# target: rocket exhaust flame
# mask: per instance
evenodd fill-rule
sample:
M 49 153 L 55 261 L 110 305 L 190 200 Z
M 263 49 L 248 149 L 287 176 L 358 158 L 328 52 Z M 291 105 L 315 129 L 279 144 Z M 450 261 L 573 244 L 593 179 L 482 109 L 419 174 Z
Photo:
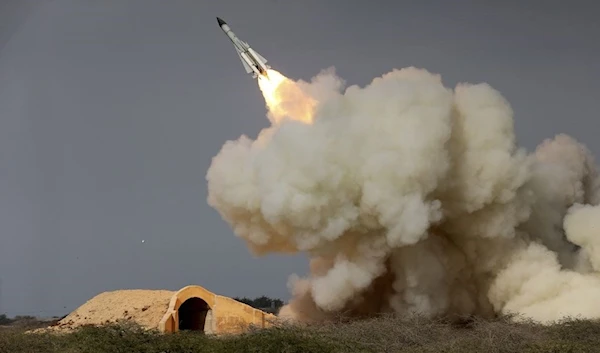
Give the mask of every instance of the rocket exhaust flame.
M 286 118 L 299 121 L 305 123 L 311 123 L 315 103 L 314 99 L 305 92 L 294 82 L 273 69 L 268 69 L 268 78 L 263 76 L 259 76 L 258 81 L 260 89 L 263 94 L 269 113 L 269 117 L 272 123 L 279 123 Z
M 258 79 L 272 125 L 261 132 L 255 142 L 246 136 L 225 143 L 207 171 L 208 201 L 254 254 L 306 252 L 310 257 L 310 275 L 306 278 L 291 277 L 292 301 L 279 312 L 280 317 L 309 322 L 327 320 L 342 312 L 357 317 L 385 312 L 438 316 L 458 314 L 486 317 L 512 313 L 547 323 L 569 316 L 600 319 L 600 309 L 594 299 L 600 295 L 600 193 L 600 180 L 593 157 L 582 144 L 563 134 L 543 142 L 531 155 L 516 145 L 512 109 L 502 95 L 487 84 L 460 84 L 452 90 L 443 86 L 440 76 L 413 67 L 389 72 L 365 87 L 350 86 L 342 92 L 343 82 L 331 71 L 323 72 L 310 82 L 292 81 L 273 69 Z

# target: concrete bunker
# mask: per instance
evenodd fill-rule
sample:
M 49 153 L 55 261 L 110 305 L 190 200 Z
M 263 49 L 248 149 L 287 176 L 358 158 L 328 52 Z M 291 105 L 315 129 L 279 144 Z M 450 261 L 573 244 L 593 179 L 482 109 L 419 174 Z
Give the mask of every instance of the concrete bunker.
M 158 324 L 159 331 L 166 333 L 187 330 L 203 331 L 207 334 L 232 334 L 244 332 L 251 325 L 262 328 L 269 327 L 276 316 L 251 307 L 228 297 L 217 295 L 200 286 L 191 285 L 183 288 L 174 294 L 171 299 L 165 314 Z
M 276 320 L 276 316 L 251 307 L 234 299 L 213 293 L 200 286 L 191 285 L 180 289 L 180 291 L 132 289 L 111 291 L 98 294 L 48 329 L 57 331 L 72 330 L 83 325 L 101 325 L 123 321 L 132 321 L 147 329 L 158 329 L 159 332 L 166 333 L 176 332 L 182 330 L 200 331 L 206 334 L 235 334 L 247 331 L 251 327 L 267 328 Z

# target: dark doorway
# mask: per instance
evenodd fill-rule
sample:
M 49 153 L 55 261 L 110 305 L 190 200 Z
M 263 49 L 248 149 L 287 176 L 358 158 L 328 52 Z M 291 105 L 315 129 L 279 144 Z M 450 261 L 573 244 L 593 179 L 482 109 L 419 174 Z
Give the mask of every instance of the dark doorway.
M 178 311 L 179 317 L 179 330 L 183 330 L 204 331 L 205 327 L 205 323 L 208 312 L 210 308 L 207 303 L 203 300 L 199 298 L 190 298 L 183 303 L 180 307 Z

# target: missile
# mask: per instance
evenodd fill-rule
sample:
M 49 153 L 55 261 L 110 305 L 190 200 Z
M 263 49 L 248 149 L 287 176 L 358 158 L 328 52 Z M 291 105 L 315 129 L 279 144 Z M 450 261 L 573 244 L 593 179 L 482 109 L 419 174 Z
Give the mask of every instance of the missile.
M 267 60 L 255 51 L 245 42 L 240 40 L 229 27 L 225 21 L 218 17 L 217 18 L 219 26 L 225 33 L 231 41 L 247 73 L 252 74 L 254 78 L 261 76 L 268 78 L 267 70 L 271 67 L 267 65 L 266 66 Z

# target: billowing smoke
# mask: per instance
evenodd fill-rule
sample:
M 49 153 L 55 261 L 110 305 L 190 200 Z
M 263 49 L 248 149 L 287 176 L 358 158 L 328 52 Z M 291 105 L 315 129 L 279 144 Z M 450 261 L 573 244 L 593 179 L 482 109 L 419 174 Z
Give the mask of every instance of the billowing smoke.
M 532 155 L 516 146 L 512 109 L 502 95 L 487 84 L 459 84 L 454 90 L 444 87 L 439 76 L 413 67 L 387 73 L 364 88 L 353 86 L 343 89 L 344 83 L 332 70 L 325 71 L 309 82 L 294 82 L 272 71 L 276 84 L 260 81 L 273 125 L 262 131 L 255 141 L 245 136 L 226 142 L 207 172 L 209 202 L 255 254 L 304 252 L 310 255 L 310 277 L 291 276 L 290 287 L 294 297 L 281 311 L 279 316 L 308 322 L 325 320 L 341 314 L 358 317 L 387 312 L 434 316 L 458 314 L 488 317 L 500 314 L 519 314 L 545 323 L 567 316 L 600 317 L 600 309 L 595 300 L 600 294 L 600 182 L 590 151 L 569 136 L 559 135 L 542 143 Z

